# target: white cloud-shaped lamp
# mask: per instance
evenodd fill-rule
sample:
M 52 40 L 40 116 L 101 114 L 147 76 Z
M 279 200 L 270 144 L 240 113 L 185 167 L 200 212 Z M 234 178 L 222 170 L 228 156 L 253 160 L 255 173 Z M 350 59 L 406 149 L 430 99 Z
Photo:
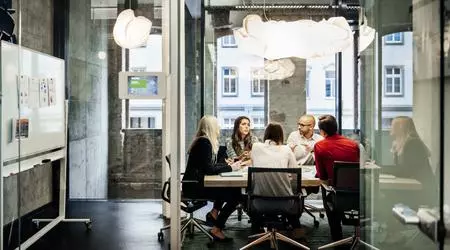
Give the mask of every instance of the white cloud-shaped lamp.
M 348 48 L 353 44 L 353 34 L 350 26 L 344 17 L 334 17 L 318 22 L 311 20 L 299 20 L 291 22 L 281 21 L 270 21 L 264 22 L 260 16 L 252 14 L 245 17 L 243 21 L 243 27 L 233 31 L 238 47 L 248 53 L 272 60 L 291 57 L 295 57 L 307 59 L 325 57 L 343 51 Z M 360 44 L 361 42 L 360 50 L 365 49 L 372 41 L 375 33 L 373 29 L 365 25 L 361 31 Z
M 142 16 L 135 17 L 134 11 L 130 9 L 126 9 L 119 14 L 115 23 L 113 30 L 113 36 L 115 41 L 120 47 L 129 49 L 134 48 L 140 47 L 146 44 L 148 38 L 150 34 L 150 31 L 152 26 L 152 22 L 148 19 Z

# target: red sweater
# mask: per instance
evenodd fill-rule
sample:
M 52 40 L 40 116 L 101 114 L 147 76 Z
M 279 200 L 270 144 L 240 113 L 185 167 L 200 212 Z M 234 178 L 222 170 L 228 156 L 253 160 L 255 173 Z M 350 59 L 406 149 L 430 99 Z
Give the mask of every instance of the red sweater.
M 325 139 L 320 141 L 316 143 L 314 147 L 315 163 L 317 172 L 316 176 L 322 180 L 329 180 L 330 184 L 334 183 L 333 172 L 333 166 L 335 161 L 359 162 L 359 148 L 358 144 L 354 141 L 343 136 L 336 134 L 335 135 L 326 137 Z

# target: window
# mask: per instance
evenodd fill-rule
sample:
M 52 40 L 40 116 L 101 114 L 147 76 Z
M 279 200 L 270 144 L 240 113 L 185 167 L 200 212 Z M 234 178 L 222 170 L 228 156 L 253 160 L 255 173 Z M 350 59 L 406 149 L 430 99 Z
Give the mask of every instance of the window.
M 253 128 L 258 129 L 264 128 L 265 126 L 264 122 L 264 118 L 260 117 L 256 117 L 254 118 L 253 119 Z
M 393 33 L 385 36 L 385 44 L 403 44 L 403 33 L 399 32 L 397 33 Z
M 223 129 L 233 129 L 235 120 L 234 118 L 224 118 L 223 127 Z
M 403 71 L 401 67 L 395 66 L 387 66 L 385 69 L 385 95 L 388 96 L 402 96 L 403 94 L 403 87 L 402 83 L 403 77 Z
M 234 35 L 227 35 L 229 36 L 225 36 L 221 38 L 222 46 L 224 48 L 237 47 L 236 41 L 235 40 Z
M 156 128 L 156 124 L 155 119 L 156 121 L 155 117 L 149 117 L 148 120 L 148 128 Z
M 326 70 L 325 73 L 325 97 L 330 98 L 334 98 L 335 96 L 335 70 Z
M 156 126 L 155 117 L 130 117 L 130 128 L 156 128 Z
M 391 127 L 391 125 L 393 118 L 382 118 L 382 129 L 390 129 Z
M 237 96 L 237 72 L 235 68 L 225 67 L 222 72 L 223 86 L 223 95 L 226 96 Z
M 308 67 L 306 71 L 305 84 L 305 93 L 307 98 L 309 98 L 309 88 L 311 69 L 309 68 Z
M 252 89 L 252 96 L 264 96 L 265 86 L 267 86 L 268 80 L 266 79 L 261 78 L 261 76 L 257 75 L 257 72 L 260 70 L 256 70 L 252 72 L 252 85 L 251 83 Z

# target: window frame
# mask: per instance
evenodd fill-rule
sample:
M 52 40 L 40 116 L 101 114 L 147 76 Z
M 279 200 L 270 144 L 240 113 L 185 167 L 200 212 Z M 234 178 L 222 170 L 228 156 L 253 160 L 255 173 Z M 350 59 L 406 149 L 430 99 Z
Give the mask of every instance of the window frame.
M 262 97 L 264 96 L 265 88 L 268 86 L 269 80 L 265 78 L 259 78 L 255 77 L 255 72 L 259 72 L 257 71 L 262 70 L 264 69 L 254 69 L 252 70 L 251 71 L 250 79 L 251 85 L 250 83 L 251 92 L 251 96 L 254 97 Z M 259 89 L 261 91 L 255 92 L 254 89 L 255 80 L 258 85 L 258 91 Z M 262 92 L 261 90 L 262 89 Z
M 404 43 L 404 36 L 403 32 L 396 32 L 384 36 L 384 43 L 387 45 L 403 45 Z M 399 41 L 395 40 L 395 35 L 398 34 L 400 35 L 400 39 L 398 40 Z
M 236 40 L 233 34 L 229 35 L 228 35 L 221 37 L 221 47 L 224 48 L 237 48 L 237 45 Z M 235 42 L 234 43 L 230 43 L 231 40 Z
M 395 65 L 385 65 L 384 67 L 384 71 L 383 82 L 384 80 L 383 87 L 383 92 L 385 97 L 403 97 L 404 95 L 404 68 L 403 66 Z M 395 89 L 395 78 L 397 77 L 393 70 L 398 68 L 400 71 L 400 73 L 398 77 L 400 81 L 399 85 L 400 91 L 398 93 L 394 91 Z M 388 77 L 392 78 L 392 91 L 390 92 L 387 91 L 387 81 Z M 392 69 L 392 74 L 388 75 L 387 71 L 388 67 Z
M 326 99 L 334 99 L 336 95 L 335 89 L 336 83 L 336 71 L 334 67 L 333 65 L 333 67 L 329 67 L 325 68 L 324 73 L 324 83 L 325 81 L 324 98 Z M 331 81 L 330 86 L 330 96 L 327 96 L 327 85 L 328 81 Z M 327 72 L 334 72 L 334 78 L 328 78 L 327 76 Z
M 222 67 L 222 78 L 221 76 L 222 82 L 222 96 L 225 97 L 234 97 L 238 96 L 238 85 L 239 79 L 238 68 L 236 67 Z M 229 88 L 231 91 L 231 80 L 234 79 L 235 79 L 235 92 L 225 92 L 225 79 L 229 79 L 229 81 L 228 81 L 230 85 Z M 225 77 L 225 71 L 226 69 L 231 70 L 229 71 L 234 70 L 236 73 L 234 77 L 230 77 L 232 75 L 227 75 L 228 77 Z

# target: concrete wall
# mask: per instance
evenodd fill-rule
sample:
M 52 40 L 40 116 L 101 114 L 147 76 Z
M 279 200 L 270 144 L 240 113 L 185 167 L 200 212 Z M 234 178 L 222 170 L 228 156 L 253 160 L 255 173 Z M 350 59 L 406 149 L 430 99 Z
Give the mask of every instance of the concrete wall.
M 68 58 L 69 120 L 69 170 L 69 198 L 95 198 L 103 199 L 107 198 L 107 155 L 108 151 L 107 142 L 108 120 L 107 122 L 108 108 L 108 73 L 107 62 L 108 58 L 102 59 L 98 56 L 99 52 L 107 52 L 108 28 L 112 22 L 108 20 L 99 20 L 91 19 L 91 0 L 84 0 L 80 1 L 70 1 Z
M 269 120 L 278 122 L 282 124 L 286 137 L 293 131 L 297 129 L 297 119 L 306 112 L 306 95 L 304 90 L 305 86 L 306 60 L 295 58 L 291 58 L 296 68 L 294 74 L 290 77 L 283 80 L 270 81 L 269 94 Z M 285 97 L 289 96 L 289 98 Z

